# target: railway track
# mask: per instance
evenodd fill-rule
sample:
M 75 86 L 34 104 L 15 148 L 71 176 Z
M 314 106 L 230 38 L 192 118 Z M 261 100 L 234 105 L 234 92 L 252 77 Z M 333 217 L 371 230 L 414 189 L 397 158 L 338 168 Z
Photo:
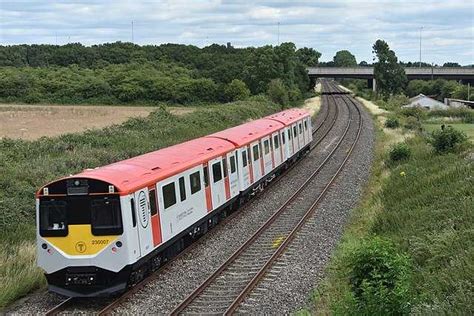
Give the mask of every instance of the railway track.
M 334 96 L 330 95 L 329 100 L 333 99 L 334 103 L 344 104 L 351 114 L 343 134 L 336 145 L 320 166 L 316 169 L 291 197 L 229 258 L 209 277 L 172 311 L 171 315 L 186 314 L 207 314 L 226 315 L 234 313 L 239 307 L 242 301 L 252 292 L 279 257 L 288 247 L 310 217 L 345 165 L 358 141 L 361 132 L 362 124 L 361 112 L 356 103 L 346 96 Z M 346 146 L 346 152 L 337 169 L 322 190 L 316 195 L 313 188 L 315 178 L 331 159 L 338 148 L 340 148 L 347 136 L 353 122 L 355 122 L 356 130 L 353 138 Z M 308 199 L 310 196 L 317 196 L 315 200 Z M 339 94 L 336 88 L 332 87 L 335 94 Z
M 72 298 L 68 298 L 46 312 L 46 315 L 57 315 L 63 313 L 69 313 L 82 312 L 87 309 L 86 313 L 91 313 L 101 315 L 105 315 L 109 314 L 120 304 L 142 288 L 148 283 L 154 280 L 159 273 L 170 263 L 183 255 L 193 247 L 194 243 L 187 248 L 175 257 L 167 262 L 158 270 L 149 276 L 141 282 L 120 296 L 113 298 L 94 298 L 90 299 Z M 322 121 L 313 130 L 313 141 L 311 146 L 311 150 L 317 147 L 325 138 L 333 128 L 339 116 L 339 109 L 325 96 L 323 96 L 322 109 L 324 112 Z M 284 178 L 279 176 L 267 186 L 273 186 Z M 239 213 L 235 211 L 224 220 L 229 221 Z M 294 168 L 297 164 L 294 164 L 284 171 L 282 175 L 288 172 Z M 253 200 L 260 198 L 262 195 L 257 195 Z M 208 235 L 213 232 L 211 230 Z M 87 304 L 87 308 L 83 307 Z

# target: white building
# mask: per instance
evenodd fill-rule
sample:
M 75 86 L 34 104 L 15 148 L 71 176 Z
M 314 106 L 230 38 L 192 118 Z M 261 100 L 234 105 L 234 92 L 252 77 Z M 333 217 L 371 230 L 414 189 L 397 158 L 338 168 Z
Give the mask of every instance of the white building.
M 449 108 L 448 106 L 441 102 L 426 96 L 422 94 L 418 94 L 420 95 L 413 97 L 409 99 L 410 103 L 401 107 L 404 108 L 412 108 L 417 107 L 424 108 L 430 110 L 445 110 Z

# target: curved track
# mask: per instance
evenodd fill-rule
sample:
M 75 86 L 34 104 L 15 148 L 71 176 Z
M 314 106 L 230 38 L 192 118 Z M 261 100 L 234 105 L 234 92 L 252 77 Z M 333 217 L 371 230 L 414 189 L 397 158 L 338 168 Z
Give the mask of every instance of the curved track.
M 182 256 L 194 246 L 192 244 L 175 257 L 167 262 L 155 272 L 126 292 L 115 298 L 95 298 L 91 299 L 71 298 L 66 299 L 46 312 L 46 315 L 57 315 L 62 313 L 77 312 L 81 312 L 92 313 L 100 315 L 110 314 L 119 304 L 130 297 L 148 283 L 152 281 L 168 264 Z M 322 98 L 322 106 L 319 117 L 323 117 L 322 122 L 312 122 L 317 125 L 313 128 L 313 141 L 310 148 L 312 150 L 317 147 L 326 137 L 333 128 L 339 116 L 339 109 L 329 97 L 325 95 Z M 293 164 L 278 177 L 267 186 L 272 186 L 284 179 L 283 175 L 288 172 L 297 165 Z M 224 220 L 226 221 L 230 220 L 239 212 L 234 212 Z M 258 195 L 254 198 L 260 198 L 261 195 Z M 88 304 L 87 308 L 83 307 Z
M 177 315 L 181 313 L 190 314 L 232 314 L 252 290 L 256 287 L 267 271 L 281 254 L 286 250 L 291 241 L 300 230 L 311 215 L 334 181 L 343 168 L 358 141 L 362 126 L 360 108 L 348 98 L 344 96 L 335 97 L 331 95 L 328 102 L 346 106 L 350 116 L 343 134 L 339 139 L 336 145 L 317 169 L 313 171 L 307 179 L 293 195 L 228 259 L 207 279 L 173 310 L 172 314 Z M 343 142 L 349 140 L 349 146 L 341 163 L 321 192 L 316 193 L 314 182 L 315 178 L 331 159 Z M 346 137 L 351 126 L 355 126 L 355 137 Z M 307 198 L 317 196 L 316 200 Z

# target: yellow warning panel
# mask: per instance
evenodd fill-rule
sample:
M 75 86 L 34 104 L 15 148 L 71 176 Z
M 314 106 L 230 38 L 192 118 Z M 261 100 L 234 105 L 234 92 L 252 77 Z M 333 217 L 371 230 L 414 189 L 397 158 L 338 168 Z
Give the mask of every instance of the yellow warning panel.
M 92 233 L 90 224 L 85 224 L 81 225 L 68 225 L 68 235 L 64 237 L 49 237 L 43 238 L 53 245 L 64 252 L 69 255 L 91 255 L 96 254 L 113 242 L 119 237 L 115 235 L 109 236 L 94 236 Z

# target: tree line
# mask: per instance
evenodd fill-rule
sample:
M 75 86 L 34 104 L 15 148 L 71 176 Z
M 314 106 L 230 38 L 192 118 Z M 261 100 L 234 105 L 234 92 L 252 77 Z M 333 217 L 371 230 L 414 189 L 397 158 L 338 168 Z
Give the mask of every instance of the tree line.
M 42 102 L 86 102 L 90 101 L 110 103 L 144 101 L 165 101 L 182 103 L 199 102 L 224 102 L 242 99 L 248 95 L 266 93 L 272 80 L 277 80 L 276 85 L 284 87 L 284 92 L 290 100 L 301 98 L 308 89 L 310 84 L 305 67 L 316 65 L 321 54 L 310 47 L 297 49 L 293 43 L 284 43 L 278 46 L 239 48 L 214 44 L 203 48 L 190 45 L 166 44 L 157 46 L 151 45 L 140 46 L 130 43 L 117 42 L 87 47 L 77 43 L 59 46 L 55 45 L 26 45 L 0 46 L 0 98 L 9 101 Z

